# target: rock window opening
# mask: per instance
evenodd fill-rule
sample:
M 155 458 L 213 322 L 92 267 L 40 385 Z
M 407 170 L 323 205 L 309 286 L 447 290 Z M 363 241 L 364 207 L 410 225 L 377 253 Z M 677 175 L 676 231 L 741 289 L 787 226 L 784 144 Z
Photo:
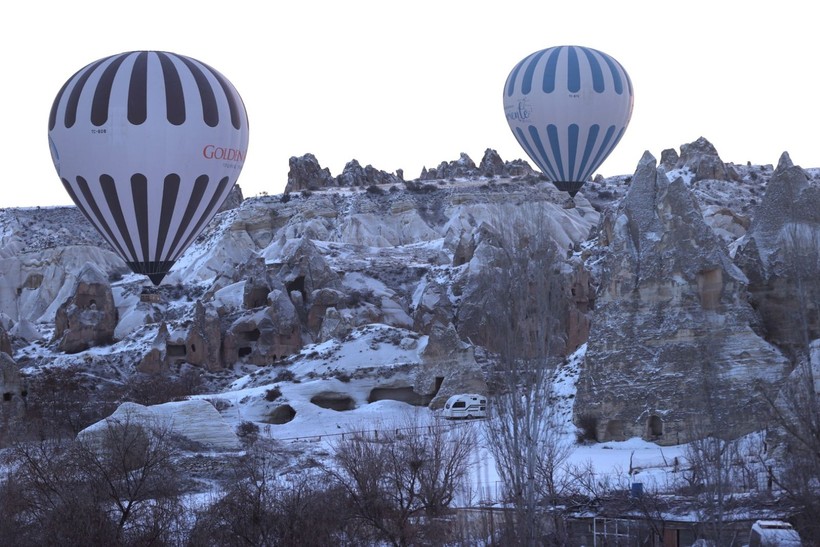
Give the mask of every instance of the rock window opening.
M 167 344 L 166 348 L 168 357 L 184 357 L 186 354 L 186 348 L 184 344 Z
M 292 281 L 286 284 L 286 286 L 288 293 L 295 292 L 293 291 L 299 292 L 302 296 L 303 301 L 307 300 L 305 285 L 305 276 L 299 276 Z
M 657 415 L 653 415 L 649 417 L 647 425 L 647 432 L 649 437 L 654 438 L 661 437 L 663 434 L 663 422 L 661 418 Z

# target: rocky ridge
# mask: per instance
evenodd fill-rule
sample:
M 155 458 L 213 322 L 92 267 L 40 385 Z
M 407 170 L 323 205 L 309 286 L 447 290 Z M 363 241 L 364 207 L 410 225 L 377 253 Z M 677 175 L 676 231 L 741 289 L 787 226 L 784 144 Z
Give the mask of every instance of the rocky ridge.
M 427 170 L 414 182 L 352 162 L 335 178 L 310 155 L 292 159 L 286 194 L 249 198 L 219 214 L 174 267 L 155 296 L 145 297 L 145 280 L 130 273 L 74 208 L 0 210 L 0 305 L 12 360 L 23 378 L 45 367 L 74 365 L 93 370 L 101 382 L 135 374 L 176 374 L 182 366 L 199 368 L 216 394 L 236 383 L 260 389 L 222 410 L 240 406 L 261 420 L 277 409 L 278 421 L 299 409 L 295 401 L 266 401 L 266 388 L 294 381 L 316 380 L 322 400 L 345 400 L 334 362 L 342 354 L 319 349 L 353 342 L 374 325 L 381 325 L 375 344 L 407 345 L 406 362 L 390 365 L 391 372 L 354 372 L 374 399 L 388 397 L 438 408 L 451 393 L 485 390 L 486 375 L 503 343 L 486 320 L 506 311 L 498 273 L 513 271 L 514 241 L 542 241 L 556 261 L 555 322 L 562 342 L 552 350 L 564 355 L 588 343 L 575 410 L 576 417 L 592 416 L 599 440 L 638 436 L 668 444 L 683 441 L 696 429 L 695 409 L 712 403 L 728 437 L 754 428 L 752 382 L 759 379 L 775 389 L 799 360 L 798 343 L 777 327 L 802 301 L 775 238 L 797 225 L 801 234 L 818 233 L 817 170 L 803 171 L 784 156 L 777 168 L 725 164 L 708 141 L 701 139 L 676 151 L 664 151 L 660 165 L 646 154 L 633 175 L 589 181 L 572 203 L 520 161 L 504 162 L 488 149 L 478 167 L 467 155 Z M 77 301 L 87 301 L 88 262 L 95 264 L 94 284 L 114 302 L 98 320 L 84 322 L 83 349 L 70 340 L 66 311 L 74 305 L 76 318 L 90 315 Z M 809 265 L 800 279 L 818 281 L 817 265 Z M 809 334 L 816 339 L 816 306 L 809 314 Z M 703 386 L 718 394 L 706 401 Z M 353 397 L 353 407 L 370 401 Z

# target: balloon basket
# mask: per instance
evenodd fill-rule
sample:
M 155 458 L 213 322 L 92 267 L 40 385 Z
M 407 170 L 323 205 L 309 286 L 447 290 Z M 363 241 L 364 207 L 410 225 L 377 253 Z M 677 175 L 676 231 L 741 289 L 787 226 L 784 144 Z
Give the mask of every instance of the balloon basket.
M 140 294 L 140 301 L 147 303 L 160 303 L 162 299 L 158 287 L 150 286 L 144 286 Z

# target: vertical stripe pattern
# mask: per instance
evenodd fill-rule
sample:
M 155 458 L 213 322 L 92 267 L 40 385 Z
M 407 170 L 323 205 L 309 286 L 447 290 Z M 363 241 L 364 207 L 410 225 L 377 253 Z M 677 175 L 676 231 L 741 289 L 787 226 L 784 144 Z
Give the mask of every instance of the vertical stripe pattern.
M 229 81 L 219 72 L 198 60 L 168 52 L 136 51 L 110 56 L 92 63 L 75 73 L 59 91 L 51 108 L 48 124 L 52 157 L 65 190 L 85 216 L 132 269 L 159 284 L 175 262 L 211 220 L 234 186 L 244 163 L 248 140 L 248 120 L 242 99 Z
M 618 62 L 607 54 L 594 49 L 578 46 L 558 46 L 536 52 L 526 57 L 513 68 L 504 85 L 504 107 L 508 122 L 517 141 L 546 176 L 558 187 L 574 195 L 609 155 L 622 137 L 631 117 L 633 101 L 633 90 L 628 74 Z
M 128 104 L 128 122 L 137 125 L 144 122 L 147 117 L 147 66 L 150 59 L 155 59 L 161 67 L 163 78 L 163 91 L 168 123 L 179 125 L 185 122 L 186 110 L 186 97 L 195 97 L 201 104 L 201 119 L 210 127 L 215 127 L 223 115 L 238 130 L 248 123 L 241 100 L 236 92 L 223 76 L 209 66 L 187 57 L 167 52 L 142 51 L 124 53 L 100 60 L 87 66 L 76 73 L 66 84 L 55 99 L 49 119 L 49 131 L 53 130 L 58 124 L 57 113 L 59 106 L 65 102 L 65 115 L 62 123 L 68 129 L 76 123 L 80 98 L 90 77 L 96 76 L 90 113 L 92 125 L 101 126 L 107 121 L 111 104 Z M 115 96 L 112 86 L 115 78 L 120 77 L 123 70 L 131 85 L 123 89 L 124 97 Z M 184 66 L 195 85 L 189 88 L 183 85 L 180 64 Z M 220 111 L 217 96 L 225 101 L 227 109 L 224 113 Z M 68 99 L 63 98 L 67 87 L 71 90 Z M 97 69 L 104 65 L 100 75 Z M 208 76 L 214 80 L 216 85 L 212 84 Z M 130 57 L 132 62 L 124 63 Z

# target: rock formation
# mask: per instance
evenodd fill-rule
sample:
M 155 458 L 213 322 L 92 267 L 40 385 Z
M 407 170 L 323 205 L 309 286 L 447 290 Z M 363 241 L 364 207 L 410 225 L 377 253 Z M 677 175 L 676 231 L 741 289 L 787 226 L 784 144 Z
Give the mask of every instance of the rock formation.
M 731 439 L 759 428 L 758 413 L 764 409 L 754 389 L 758 382 L 774 388 L 789 374 L 789 360 L 752 330 L 755 314 L 747 302 L 746 277 L 732 262 L 725 247 L 705 223 L 693 196 L 680 178 L 669 182 L 663 170 L 656 169 L 654 157 L 646 153 L 637 168 L 628 193 L 616 211 L 602 220 L 601 239 L 603 258 L 594 320 L 591 328 L 585 362 L 579 381 L 574 413 L 576 423 L 593 424 L 598 440 L 616 440 L 636 436 L 666 444 L 676 444 L 707 433 Z
M 447 162 L 441 162 L 437 167 L 428 169 L 424 168 L 418 180 L 443 180 L 461 177 L 468 177 L 477 175 L 478 171 L 475 163 L 467 154 L 462 152 L 458 160 Z
M 303 347 L 302 330 L 302 322 L 289 294 L 281 290 L 274 290 L 268 295 L 269 306 L 242 315 L 232 323 L 225 334 L 222 348 L 224 365 L 229 366 L 242 359 L 252 364 L 263 365 L 272 364 L 296 353 Z
M 440 409 L 451 395 L 462 393 L 487 393 L 487 385 L 484 372 L 476 362 L 473 346 L 462 341 L 453 324 L 445 326 L 438 325 L 433 328 L 426 346 L 421 354 L 422 363 L 417 372 L 413 390 L 429 402 L 429 408 Z
M 747 234 L 740 242 L 736 260 L 749 279 L 750 301 L 762 318 L 762 334 L 795 358 L 805 354 L 807 341 L 820 338 L 820 247 L 820 186 L 811 182 L 803 169 L 793 164 L 788 154 L 783 153 Z
M 118 311 L 115 305 L 110 284 L 105 274 L 95 265 L 89 263 L 81 271 L 74 286 L 73 293 L 58 309 L 56 314 L 54 339 L 57 343 L 59 350 L 68 353 L 76 353 L 92 347 L 111 344 L 114 339 L 114 333 L 118 320 Z
M 313 191 L 333 187 L 368 187 L 374 185 L 399 184 L 403 182 L 401 171 L 393 174 L 377 169 L 370 165 L 363 168 L 357 160 L 353 159 L 346 164 L 341 174 L 335 177 L 331 175 L 329 169 L 321 167 L 316 157 L 310 153 L 300 157 L 291 157 L 289 163 L 288 181 L 285 190 L 285 194 L 304 190 Z
M 208 450 L 236 450 L 240 448 L 240 443 L 234 431 L 210 402 L 199 399 L 186 400 L 151 406 L 145 406 L 129 402 L 121 404 L 111 416 L 84 429 L 78 433 L 77 438 L 92 445 L 102 445 L 106 428 L 126 424 L 145 428 L 149 431 L 158 431 L 164 434 L 171 434 L 167 439 L 172 441 L 175 436 Z
M 185 341 L 185 361 L 189 363 L 203 368 L 208 371 L 216 371 L 223 368 L 221 351 L 222 341 L 219 317 L 213 305 L 205 305 L 200 301 L 196 301 L 193 322 L 189 328 Z
M 717 180 L 740 180 L 737 171 L 723 163 L 713 145 L 706 138 L 701 137 L 692 143 L 684 144 L 680 146 L 681 153 L 674 165 L 674 169 L 686 169 L 695 175 L 692 182 L 697 182 L 704 179 Z M 664 164 L 671 162 L 672 156 L 667 154 L 667 158 L 662 158 Z
M 511 177 L 531 175 L 537 174 L 526 161 L 520 159 L 504 162 L 495 150 L 487 148 L 478 166 L 478 172 L 481 176 L 490 177 Z
M 521 160 L 505 162 L 489 148 L 477 166 L 467 154 L 422 172 L 422 180 L 406 181 L 352 160 L 336 178 L 310 154 L 292 159 L 286 196 L 236 197 L 235 207 L 220 213 L 176 264 L 150 303 L 140 300 L 144 279 L 126 273 L 126 267 L 75 208 L 0 210 L 0 321 L 11 339 L 0 343 L 28 371 L 59 363 L 90 371 L 101 381 L 119 382 L 134 370 L 174 375 L 192 363 L 205 369 L 209 387 L 222 388 L 250 369 L 258 388 L 291 371 L 301 380 L 333 381 L 337 392 L 349 378 L 373 382 L 373 392 L 359 391 L 356 406 L 387 398 L 436 406 L 447 393 L 483 390 L 480 380 L 499 353 L 510 351 L 510 334 L 539 342 L 517 344 L 521 354 L 532 356 L 546 349 L 560 356 L 590 340 L 575 413 L 598 421 L 594 434 L 603 440 L 637 435 L 667 443 L 683 439 L 703 424 L 691 419 L 708 407 L 723 436 L 739 435 L 754 427 L 752 383 L 758 379 L 775 390 L 801 352 L 797 319 L 804 310 L 809 337 L 818 337 L 815 298 L 798 296 L 816 287 L 817 268 L 796 278 L 783 236 L 794 232 L 811 239 L 818 230 L 817 172 L 804 172 L 782 159 L 779 167 L 725 165 L 706 139 L 663 152 L 660 169 L 646 156 L 635 174 L 589 180 L 569 208 L 566 198 Z M 373 325 L 392 331 L 390 346 L 415 346 L 397 362 L 383 362 L 382 342 L 361 346 L 362 370 L 333 359 L 351 359 L 344 349 Z M 96 283 L 96 288 L 74 289 L 80 278 Z M 43 343 L 38 334 L 53 332 L 55 345 Z M 82 270 L 88 261 L 99 267 L 91 277 Z M 100 343 L 113 345 L 100 352 L 82 350 Z M 269 404 L 262 391 L 246 400 Z M 798 290 L 798 279 L 816 280 Z M 295 413 L 301 401 L 286 402 Z
M 289 170 L 287 183 L 285 189 L 285 194 L 298 191 L 307 190 L 314 190 L 334 186 L 336 181 L 330 173 L 329 169 L 321 167 L 316 157 L 312 154 L 308 153 L 300 157 L 291 157 L 289 161 Z
M 336 185 L 342 187 L 365 187 L 373 185 L 398 184 L 403 182 L 399 176 L 384 172 L 376 169 L 370 165 L 362 168 L 358 161 L 354 159 L 345 165 L 342 173 L 336 177 Z

